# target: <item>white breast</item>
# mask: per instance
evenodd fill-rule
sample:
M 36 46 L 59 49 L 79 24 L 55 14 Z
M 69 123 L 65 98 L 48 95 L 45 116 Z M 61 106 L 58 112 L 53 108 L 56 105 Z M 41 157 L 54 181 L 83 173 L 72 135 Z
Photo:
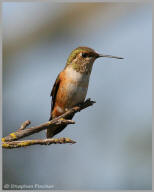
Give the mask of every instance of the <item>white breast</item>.
M 68 94 L 68 98 L 71 102 L 71 104 L 72 106 L 84 101 L 85 98 L 87 93 L 89 80 L 89 75 L 88 75 L 78 72 L 71 68 L 67 68 L 69 69 L 66 69 L 66 74 L 68 78 L 69 76 L 70 82 L 66 87 L 67 87 L 67 91 L 69 95 Z
M 83 81 L 89 81 L 89 75 L 88 75 L 78 72 L 71 67 L 69 67 L 66 69 L 66 73 L 67 77 L 70 77 L 68 78 L 72 79 L 72 81 L 80 82 Z

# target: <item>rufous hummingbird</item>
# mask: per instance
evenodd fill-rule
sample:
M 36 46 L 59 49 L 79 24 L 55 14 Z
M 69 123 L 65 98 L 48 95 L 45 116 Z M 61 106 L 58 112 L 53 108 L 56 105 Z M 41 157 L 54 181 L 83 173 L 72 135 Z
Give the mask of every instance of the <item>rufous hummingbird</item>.
M 96 59 L 102 57 L 106 57 L 120 59 L 124 59 L 121 57 L 99 54 L 92 49 L 87 47 L 78 47 L 72 51 L 67 60 L 67 62 L 65 67 L 58 75 L 51 92 L 52 99 L 51 112 L 49 121 L 63 114 L 66 110 L 71 108 L 83 102 L 84 102 L 87 93 L 89 81 L 90 76 L 93 64 Z M 46 133 L 47 138 L 51 138 L 52 137 L 63 130 L 66 126 L 62 125 L 58 125 L 51 130 L 52 129 L 47 129 L 47 135 Z M 69 118 L 72 120 L 73 116 Z

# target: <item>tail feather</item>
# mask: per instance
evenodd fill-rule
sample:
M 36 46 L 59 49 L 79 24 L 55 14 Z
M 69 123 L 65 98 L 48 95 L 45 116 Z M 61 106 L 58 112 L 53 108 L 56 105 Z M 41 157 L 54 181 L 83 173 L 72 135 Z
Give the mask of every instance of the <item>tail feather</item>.
M 51 138 L 55 135 L 61 132 L 67 125 L 57 125 L 52 128 L 48 128 L 46 133 L 46 137 L 48 138 Z M 72 119 L 74 115 L 72 115 L 66 119 L 70 119 L 71 120 Z M 52 117 L 52 114 L 49 119 L 50 122 L 53 118 Z

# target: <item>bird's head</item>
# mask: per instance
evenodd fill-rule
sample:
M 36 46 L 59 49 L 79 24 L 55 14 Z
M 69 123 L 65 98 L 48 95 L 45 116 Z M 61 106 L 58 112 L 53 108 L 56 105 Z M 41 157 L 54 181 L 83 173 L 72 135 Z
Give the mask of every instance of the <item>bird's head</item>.
M 121 57 L 120 57 L 108 55 L 99 54 L 92 49 L 88 47 L 79 47 L 75 49 L 74 49 L 69 56 L 67 60 L 66 67 L 71 67 L 77 71 L 82 73 L 86 72 L 87 73 L 91 72 L 92 67 L 94 62 L 97 58 L 104 57 L 120 59 L 124 59 Z

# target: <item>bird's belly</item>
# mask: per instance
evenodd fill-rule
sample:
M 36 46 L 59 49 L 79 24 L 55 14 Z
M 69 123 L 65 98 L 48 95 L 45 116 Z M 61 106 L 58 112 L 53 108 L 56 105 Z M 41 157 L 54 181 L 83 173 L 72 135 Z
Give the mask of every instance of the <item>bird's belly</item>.
M 64 83 L 63 86 L 60 86 L 57 96 L 55 106 L 52 112 L 52 116 L 53 118 L 58 116 L 62 114 L 67 110 L 65 109 L 69 109 L 84 101 L 87 93 L 87 87 L 79 85 L 72 83 Z
M 69 83 L 66 87 L 66 92 L 67 92 L 65 100 L 66 106 L 68 108 L 70 108 L 84 101 L 87 93 L 87 87 L 81 85 L 77 85 L 72 83 L 70 85 Z
M 55 107 L 54 111 L 57 111 L 58 114 L 62 114 L 65 110 L 71 108 L 76 105 L 84 101 L 87 93 L 89 81 L 89 75 L 82 74 L 70 68 L 66 70 L 63 77 L 63 82 L 62 80 L 57 94 L 56 100 Z

